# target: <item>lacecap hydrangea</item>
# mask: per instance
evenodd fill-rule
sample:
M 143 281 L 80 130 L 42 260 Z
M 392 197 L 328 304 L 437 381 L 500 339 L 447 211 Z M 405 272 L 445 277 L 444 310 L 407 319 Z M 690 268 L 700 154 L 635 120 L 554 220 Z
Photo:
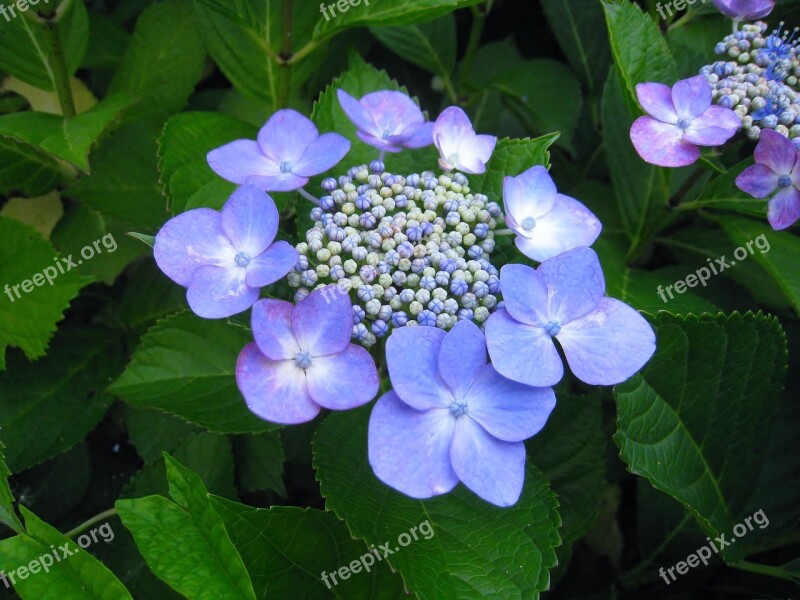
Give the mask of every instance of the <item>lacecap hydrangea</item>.
M 800 198 L 794 168 L 800 154 L 800 62 L 798 29 L 787 31 L 783 22 L 772 32 L 763 20 L 741 26 L 739 21 L 759 19 L 769 14 L 776 4 L 771 0 L 714 0 L 721 12 L 733 20 L 733 31 L 714 47 L 714 51 L 725 58 L 702 67 L 698 76 L 677 82 L 672 88 L 657 82 L 641 83 L 636 88 L 638 101 L 646 115 L 635 120 L 629 133 L 634 147 L 644 161 L 663 167 L 681 167 L 691 165 L 700 158 L 700 147 L 718 147 L 730 141 L 741 128 L 749 139 L 760 141 L 755 154 L 756 164 L 737 178 L 737 187 L 756 198 L 768 198 L 767 215 L 770 225 L 776 230 L 786 229 L 800 219 Z M 788 140 L 785 145 L 773 136 L 773 132 Z M 767 140 L 762 134 L 768 131 Z
M 582 202 L 559 193 L 544 166 L 532 165 L 521 173 L 505 173 L 502 200 L 471 190 L 469 177 L 485 173 L 498 139 L 476 132 L 464 110 L 451 106 L 431 123 L 411 98 L 398 91 L 379 91 L 357 98 L 339 89 L 340 106 L 357 127 L 358 138 L 379 151 L 374 161 L 345 168 L 340 176 L 323 178 L 319 197 L 304 188 L 312 177 L 330 171 L 349 152 L 351 141 L 334 132 L 320 133 L 312 121 L 293 110 L 280 110 L 262 127 L 256 140 L 236 140 L 207 154 L 209 165 L 218 175 L 240 186 L 220 210 L 192 209 L 168 221 L 155 238 L 155 258 L 161 270 L 186 288 L 190 307 L 202 318 L 222 318 L 250 309 L 254 341 L 242 350 L 236 368 L 237 384 L 249 408 L 261 418 L 286 425 L 311 421 L 323 410 L 347 410 L 373 401 L 380 387 L 380 371 L 387 370 L 390 390 L 374 405 L 368 431 L 370 463 L 380 480 L 411 497 L 426 498 L 447 492 L 460 482 L 487 501 L 500 506 L 515 504 L 523 488 L 525 453 L 523 441 L 543 428 L 556 402 L 552 387 L 564 374 L 555 343 L 562 345 L 574 374 L 589 384 L 608 385 L 626 380 L 647 362 L 656 348 L 653 330 L 636 310 L 606 297 L 602 270 L 591 246 L 600 233 L 601 223 Z M 294 247 L 278 238 L 280 217 L 269 191 L 295 191 L 310 204 L 311 227 Z M 387 167 L 395 153 L 431 145 L 439 150 L 438 169 L 398 174 Z M 539 268 L 497 264 L 492 254 L 501 236 L 512 236 L 520 253 L 540 264 Z M 284 278 L 294 290 L 292 301 L 259 297 L 261 289 Z M 523 368 L 526 363 L 543 366 L 529 373 Z

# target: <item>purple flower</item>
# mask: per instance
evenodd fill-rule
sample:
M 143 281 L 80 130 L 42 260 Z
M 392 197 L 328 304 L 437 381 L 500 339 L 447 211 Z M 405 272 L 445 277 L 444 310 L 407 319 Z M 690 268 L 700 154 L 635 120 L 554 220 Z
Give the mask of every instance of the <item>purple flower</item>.
M 440 154 L 439 164 L 444 169 L 448 171 L 455 169 L 470 174 L 479 174 L 485 172 L 486 166 L 496 146 L 497 140 L 495 136 L 476 134 L 468 117 L 462 109 L 457 107 L 450 107 L 443 111 L 434 124 L 433 129 L 433 140 Z
M 279 218 L 277 208 L 268 194 L 253 186 L 246 185 L 239 188 L 232 194 L 220 211 L 204 208 L 190 210 L 169 220 L 157 234 L 154 247 L 154 257 L 159 267 L 170 279 L 187 288 L 187 300 L 192 310 L 203 318 L 224 318 L 246 310 L 258 300 L 260 288 L 283 278 L 297 262 L 299 253 L 286 241 L 273 242 L 277 233 Z
M 246 346 L 239 356 L 236 373 L 237 384 L 251 411 L 265 420 L 283 424 L 297 424 L 313 420 L 323 407 L 333 410 L 347 410 L 364 404 L 374 398 L 379 388 L 379 378 L 373 358 L 365 348 L 350 343 L 352 328 L 351 304 L 347 295 L 329 291 L 323 288 L 312 293 L 296 305 L 281 300 L 263 299 L 256 303 L 252 312 L 252 326 L 255 342 Z
M 792 142 L 781 134 L 769 129 L 762 129 L 754 155 L 756 163 L 746 169 L 736 178 L 736 184 L 740 189 L 757 198 L 766 198 L 777 189 L 781 190 L 768 201 L 768 220 L 773 229 L 780 230 L 788 228 L 800 218 L 800 155 Z
M 552 388 L 535 388 L 519 384 L 503 377 L 487 362 L 485 337 L 479 328 L 470 321 L 461 321 L 448 333 L 432 327 L 397 328 L 386 342 L 386 356 L 393 390 L 383 395 L 374 406 L 369 422 L 368 441 L 369 460 L 377 477 L 390 486 L 414 498 L 427 498 L 449 492 L 460 481 L 485 500 L 499 506 L 510 506 L 518 500 L 523 485 L 525 454 L 524 440 L 536 434 L 544 425 L 556 402 Z
M 599 220 L 583 204 L 572 198 L 558 193 L 553 180 L 543 166 L 535 166 L 516 177 L 505 177 L 503 184 L 503 197 L 507 224 L 517 235 L 515 241 L 518 248 L 522 253 L 533 260 L 541 262 L 577 246 L 590 246 L 599 236 L 602 226 Z
M 433 143 L 432 136 L 433 123 L 425 121 L 425 117 L 415 102 L 407 95 L 398 91 L 380 91 L 368 94 L 357 100 L 340 88 L 337 92 L 340 103 L 345 113 L 358 128 L 357 135 L 364 142 L 383 151 L 399 152 L 404 148 L 412 149 L 424 147 Z
M 337 133 L 328 133 L 320 136 L 316 127 L 311 120 L 291 109 L 284 109 L 275 113 L 259 131 L 257 140 L 236 140 L 208 153 L 207 160 L 212 170 L 225 179 L 238 184 L 248 183 L 267 191 L 291 191 L 303 187 L 311 177 L 326 171 L 342 160 L 349 150 L 351 142 Z
M 545 386 L 556 384 L 563 377 L 563 365 L 553 339 L 558 340 L 573 373 L 584 382 L 595 385 L 612 385 L 626 380 L 639 370 L 655 352 L 655 337 L 652 328 L 638 312 L 622 302 L 605 296 L 605 282 L 597 256 L 590 248 L 576 248 L 544 262 L 536 269 L 516 264 L 506 265 L 501 270 L 500 281 L 505 304 L 504 309 L 491 314 L 485 326 L 489 353 L 498 372 L 508 378 L 528 385 Z
M 695 162 L 700 156 L 699 146 L 719 146 L 729 140 L 741 126 L 741 119 L 733 110 L 712 104 L 712 90 L 707 80 L 703 75 L 676 82 L 672 89 L 660 83 L 647 83 L 636 85 L 637 95 L 642 108 L 650 115 L 638 118 L 631 127 L 630 136 L 634 146 L 641 157 L 649 163 L 666 167 L 681 167 Z
M 762 18 L 770 14 L 775 5 L 775 0 L 713 0 L 714 4 L 723 14 L 736 21 L 753 20 Z

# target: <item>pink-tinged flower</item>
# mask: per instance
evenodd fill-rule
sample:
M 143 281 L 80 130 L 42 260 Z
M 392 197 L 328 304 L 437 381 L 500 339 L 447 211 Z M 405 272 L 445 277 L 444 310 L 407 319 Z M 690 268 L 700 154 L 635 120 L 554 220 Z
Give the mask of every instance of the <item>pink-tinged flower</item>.
M 310 177 L 320 174 L 336 165 L 350 150 L 350 141 L 337 133 L 320 134 L 311 120 L 294 110 L 284 109 L 275 113 L 259 131 L 257 140 L 236 140 L 208 153 L 207 160 L 212 170 L 225 179 L 238 184 L 252 184 L 265 191 L 279 192 L 297 190 L 307 184 Z
M 786 229 L 795 223 L 800 217 L 800 155 L 792 142 L 781 134 L 769 129 L 762 129 L 754 155 L 756 164 L 745 169 L 736 179 L 737 187 L 756 198 L 766 198 L 776 190 L 780 190 L 768 202 L 768 220 L 773 229 L 778 230 Z
M 406 327 L 395 330 L 386 343 L 386 357 L 393 389 L 378 400 L 371 414 L 368 433 L 369 461 L 377 477 L 386 484 L 413 498 L 428 498 L 449 492 L 460 482 L 485 500 L 499 506 L 510 506 L 518 501 L 524 482 L 525 447 L 523 441 L 541 430 L 555 405 L 555 396 L 551 387 L 537 388 L 516 383 L 500 375 L 488 362 L 484 334 L 473 322 L 465 320 L 455 325 L 449 333 L 433 327 Z
M 403 148 L 412 149 L 424 147 L 433 143 L 432 135 L 433 123 L 427 122 L 421 110 L 410 97 L 400 91 L 381 91 L 370 93 L 357 100 L 340 88 L 337 92 L 339 101 L 345 113 L 358 128 L 357 135 L 364 142 L 382 151 L 391 152 L 400 152 Z
M 239 188 L 232 194 L 220 211 L 204 208 L 187 211 L 169 220 L 155 236 L 154 255 L 157 265 L 170 279 L 187 288 L 187 300 L 192 310 L 199 316 L 206 318 L 222 318 L 231 316 L 250 308 L 259 297 L 260 288 L 283 278 L 297 262 L 299 255 L 291 245 L 284 241 L 273 242 L 278 230 L 279 216 L 273 200 L 264 192 L 253 186 L 246 185 Z
M 646 83 L 637 85 L 636 89 L 639 102 L 648 115 L 638 118 L 631 127 L 630 137 L 639 155 L 649 163 L 666 167 L 681 167 L 694 163 L 700 156 L 699 146 L 719 146 L 728 141 L 741 126 L 741 119 L 733 110 L 712 104 L 712 89 L 703 75 L 676 82 L 672 89 L 660 83 Z
M 536 261 L 541 262 L 577 246 L 590 246 L 600 234 L 602 226 L 596 216 L 577 200 L 558 193 L 555 184 L 546 169 L 541 166 L 535 166 L 516 177 L 505 177 L 503 184 L 503 197 L 507 224 L 517 235 L 515 242 L 519 250 L 526 256 Z
M 736 21 L 753 20 L 762 18 L 770 14 L 775 5 L 775 0 L 713 0 L 714 4 L 723 14 Z
M 373 358 L 365 348 L 350 343 L 352 331 L 351 305 L 347 294 L 325 294 L 325 288 L 313 292 L 296 305 L 281 300 L 263 299 L 256 303 L 252 312 L 252 328 L 255 341 L 243 349 L 237 362 L 236 377 L 238 386 L 252 412 L 266 420 L 283 424 L 297 424 L 313 420 L 323 407 L 333 410 L 346 410 L 365 404 L 374 398 L 379 388 L 379 377 Z
M 621 301 L 606 297 L 604 278 L 596 253 L 588 248 L 576 248 L 543 262 L 536 270 L 524 265 L 510 264 L 501 268 L 500 283 L 504 300 L 504 309 L 493 313 L 485 324 L 487 344 L 493 365 L 502 376 L 533 387 L 555 385 L 563 377 L 563 364 L 555 344 L 557 339 L 574 376 L 591 385 L 613 385 L 629 379 L 650 359 L 655 350 L 655 336 L 652 328 L 637 311 Z
M 497 137 L 488 135 L 477 135 L 467 115 L 460 107 L 450 107 L 443 111 L 434 124 L 433 131 L 433 140 L 440 154 L 439 164 L 444 169 L 448 171 L 455 169 L 470 174 L 480 174 L 485 172 L 486 166 L 496 146 Z

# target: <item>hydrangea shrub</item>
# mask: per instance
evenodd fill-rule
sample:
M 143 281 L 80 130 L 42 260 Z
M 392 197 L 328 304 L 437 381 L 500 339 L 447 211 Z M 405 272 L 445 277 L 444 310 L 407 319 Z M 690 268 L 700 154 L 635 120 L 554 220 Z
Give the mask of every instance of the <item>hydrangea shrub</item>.
M 789 597 L 796 592 L 800 493 L 793 444 L 800 421 L 795 395 L 800 276 L 797 222 L 800 218 L 800 44 L 791 0 L 716 0 L 707 4 L 600 1 L 367 0 L 319 7 L 297 2 L 174 0 L 136 3 L 53 1 L 0 11 L 0 191 L 4 296 L 0 316 L 0 587 L 21 598 L 390 598 Z

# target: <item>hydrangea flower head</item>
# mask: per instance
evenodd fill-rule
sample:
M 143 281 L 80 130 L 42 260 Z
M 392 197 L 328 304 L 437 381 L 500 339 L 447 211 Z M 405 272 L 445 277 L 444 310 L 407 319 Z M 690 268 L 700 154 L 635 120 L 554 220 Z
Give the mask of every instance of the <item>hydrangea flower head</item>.
M 306 232 L 306 241 L 296 245 L 300 257 L 294 271 L 287 276 L 289 285 L 297 289 L 295 299 L 301 299 L 314 289 L 334 283 L 326 293 L 350 296 L 353 306 L 353 340 L 365 346 L 371 346 L 395 328 L 420 324 L 449 330 L 460 320 L 485 321 L 498 302 L 499 272 L 490 262 L 495 243 L 494 231 L 503 218 L 501 207 L 483 195 L 470 193 L 468 178 L 461 173 L 437 175 L 429 171 L 404 175 L 387 173 L 382 162 L 377 160 L 350 169 L 337 180 L 330 178 L 322 181 L 322 188 L 328 193 L 310 213 L 314 226 Z
M 637 95 L 642 108 L 649 114 L 636 119 L 631 128 L 630 136 L 634 146 L 641 157 L 649 163 L 666 167 L 679 167 L 691 164 L 700 157 L 699 146 L 718 146 L 729 140 L 741 126 L 741 119 L 734 111 L 720 106 L 712 106 L 712 92 L 711 87 L 704 76 L 699 76 L 677 82 L 672 88 L 659 83 L 647 83 L 636 85 Z
M 207 160 L 212 170 L 225 179 L 238 184 L 252 184 L 263 190 L 281 192 L 299 189 L 308 183 L 309 178 L 328 170 L 342 160 L 350 148 L 350 142 L 340 134 L 330 133 L 320 135 L 314 123 L 303 115 L 291 109 L 276 111 L 259 131 L 257 140 L 236 140 L 208 153 Z
M 480 174 L 486 171 L 486 166 L 495 148 L 497 141 L 496 136 L 476 134 L 469 118 L 461 108 L 455 107 L 449 107 L 438 117 L 433 127 L 433 140 L 440 154 L 439 164 L 444 170 L 449 171 L 455 169 L 470 174 Z
M 313 420 L 323 407 L 334 410 L 344 410 L 360 406 L 372 400 L 378 391 L 379 379 L 373 357 L 363 348 L 350 343 L 351 322 L 350 304 L 345 297 L 337 297 L 330 301 L 324 298 L 321 290 L 311 294 L 296 305 L 281 300 L 263 299 L 254 305 L 252 315 L 252 328 L 255 341 L 244 348 L 239 357 L 236 370 L 237 384 L 250 409 L 261 418 L 281 424 L 296 424 Z
M 513 264 L 503 266 L 500 273 L 505 307 L 489 317 L 485 327 L 489 353 L 498 372 L 508 378 L 528 385 L 545 386 L 556 384 L 563 377 L 563 364 L 553 341 L 558 340 L 573 373 L 584 382 L 595 385 L 613 385 L 627 380 L 647 362 L 655 351 L 655 337 L 652 328 L 638 312 L 621 301 L 606 297 L 604 277 L 596 254 L 590 248 L 576 248 L 543 262 L 536 270 L 523 265 Z
M 368 437 L 369 460 L 377 477 L 390 486 L 414 498 L 427 498 L 449 492 L 460 481 L 482 498 L 498 506 L 511 506 L 519 499 L 524 479 L 525 448 L 523 441 L 537 433 L 544 425 L 555 404 L 553 389 L 526 386 L 502 377 L 488 362 L 484 335 L 475 324 L 464 320 L 448 332 L 428 327 L 405 328 L 394 331 L 386 343 L 386 356 L 393 389 L 378 400 L 370 417 Z
M 712 0 L 719 11 L 735 21 L 753 20 L 765 17 L 771 13 L 775 5 L 775 0 Z
M 273 200 L 264 192 L 254 186 L 246 185 L 237 189 L 226 202 L 221 211 L 204 208 L 193 209 L 170 219 L 157 234 L 154 246 L 154 255 L 157 265 L 170 279 L 187 288 L 187 300 L 194 313 L 205 318 L 222 318 L 234 315 L 251 307 L 259 297 L 260 288 L 283 278 L 297 262 L 298 254 L 290 244 L 284 241 L 273 242 L 278 231 L 279 215 Z
M 516 177 L 505 177 L 503 184 L 503 197 L 507 224 L 517 235 L 515 242 L 518 249 L 525 255 L 533 260 L 541 262 L 577 246 L 590 246 L 599 236 L 602 226 L 597 217 L 581 203 L 572 198 L 558 193 L 555 184 L 546 169 L 541 166 L 535 166 Z
M 800 73 L 800 52 L 798 48 L 797 29 L 790 32 L 784 30 L 783 25 L 769 34 L 767 24 L 760 21 L 744 25 L 740 30 L 728 35 L 714 47 L 715 53 L 725 58 L 701 68 L 700 72 L 711 85 L 714 102 L 723 107 L 732 109 L 740 116 L 745 134 L 752 140 L 758 140 L 762 130 L 771 129 L 791 139 L 796 147 L 800 148 L 800 96 L 796 90 Z
M 409 96 L 399 91 L 379 91 L 368 94 L 358 100 L 340 88 L 337 92 L 339 101 L 344 111 L 358 129 L 357 134 L 362 141 L 382 151 L 391 152 L 400 152 L 403 148 L 412 149 L 424 147 L 433 143 L 432 134 L 433 123 L 427 122 L 421 110 Z
M 763 130 L 754 154 L 756 163 L 746 169 L 736 178 L 737 187 L 757 198 L 765 198 L 779 190 L 768 202 L 768 220 L 773 229 L 780 230 L 788 228 L 800 218 L 800 155 L 792 142 L 780 134 L 770 130 Z

